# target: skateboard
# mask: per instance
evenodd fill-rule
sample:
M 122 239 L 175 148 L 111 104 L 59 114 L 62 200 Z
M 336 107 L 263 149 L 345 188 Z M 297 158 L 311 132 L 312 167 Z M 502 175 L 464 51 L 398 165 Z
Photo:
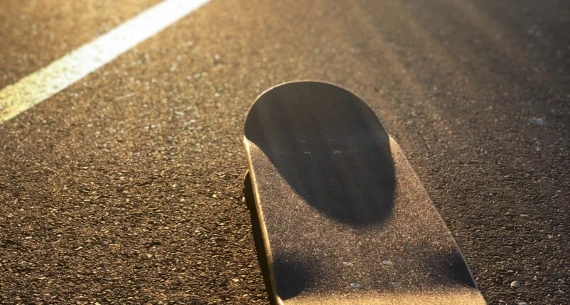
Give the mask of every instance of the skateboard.
M 259 96 L 248 113 L 245 125 L 244 140 L 250 170 L 244 179 L 246 200 L 250 209 L 258 256 L 271 304 L 462 304 L 479 305 L 485 302 L 458 247 L 398 145 L 388 134 L 373 111 L 358 97 L 346 90 L 331 84 L 309 81 L 284 83 L 268 90 Z

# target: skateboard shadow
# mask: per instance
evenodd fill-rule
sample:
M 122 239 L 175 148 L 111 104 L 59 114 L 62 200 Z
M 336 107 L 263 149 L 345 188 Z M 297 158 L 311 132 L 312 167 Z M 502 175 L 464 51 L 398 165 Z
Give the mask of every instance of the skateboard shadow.
M 267 156 L 279 173 L 300 197 L 322 214 L 341 223 L 357 228 L 362 228 L 380 224 L 391 214 L 396 182 L 388 135 L 375 114 L 360 98 L 339 87 L 328 84 L 315 82 L 299 82 L 286 84 L 272 89 L 261 95 L 252 107 L 246 120 L 245 133 L 246 139 L 254 144 Z

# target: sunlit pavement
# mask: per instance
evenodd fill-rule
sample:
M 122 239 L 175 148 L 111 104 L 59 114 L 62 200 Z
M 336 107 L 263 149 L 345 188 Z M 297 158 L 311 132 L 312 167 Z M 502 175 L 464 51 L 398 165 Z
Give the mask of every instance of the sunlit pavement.
M 570 187 L 570 89 L 570 5 L 565 1 L 516 0 L 352 1 L 274 1 L 214 0 L 57 94 L 0 125 L 0 303 L 131 304 L 268 304 L 254 248 L 248 211 L 241 199 L 246 160 L 241 140 L 246 111 L 257 95 L 274 84 L 299 79 L 316 79 L 341 85 L 366 100 L 401 146 L 461 248 L 488 304 L 570 304 L 568 226 Z M 115 1 L 111 3 L 86 0 L 55 5 L 51 2 L 10 0 L 0 3 L 0 88 L 13 84 L 147 9 L 159 1 Z

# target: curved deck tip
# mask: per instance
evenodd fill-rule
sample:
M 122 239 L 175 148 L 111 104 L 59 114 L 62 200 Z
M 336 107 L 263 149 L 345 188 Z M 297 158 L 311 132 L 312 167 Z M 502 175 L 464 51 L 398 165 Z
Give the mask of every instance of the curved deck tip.
M 274 86 L 266 90 L 260 94 L 258 96 L 255 100 L 257 101 L 257 100 L 268 92 L 276 89 L 282 87 L 296 85 L 309 85 L 307 84 L 320 85 L 327 86 L 333 88 L 337 88 L 352 94 L 349 90 L 345 89 L 339 85 L 327 82 L 314 80 L 294 80 L 296 81 L 291 81 L 282 83 Z
M 259 95 L 249 109 L 245 122 L 244 131 L 245 138 L 250 138 L 251 133 L 254 133 L 262 127 L 274 126 L 280 122 L 268 122 L 267 118 L 275 119 L 277 113 L 279 118 L 288 118 L 298 122 L 307 119 L 312 119 L 311 115 L 316 115 L 317 119 L 331 122 L 336 119 L 337 128 L 346 127 L 343 123 L 342 115 L 338 115 L 346 112 L 359 113 L 363 122 L 374 122 L 372 126 L 367 126 L 386 133 L 376 114 L 364 100 L 350 91 L 332 83 L 310 80 L 302 80 L 283 83 L 270 88 Z M 334 114 L 335 110 L 338 114 Z
M 250 110 L 245 124 L 244 137 L 245 144 L 253 143 L 255 147 L 247 148 L 261 151 L 271 165 L 299 196 L 324 215 L 341 223 L 362 228 L 382 223 L 391 213 L 395 188 L 395 175 L 388 134 L 371 108 L 360 98 L 349 91 L 338 86 L 326 83 L 313 81 L 302 81 L 282 84 L 268 90 L 258 97 Z M 255 162 L 260 166 L 266 160 L 253 158 L 249 162 L 255 179 Z
M 329 90 L 333 90 L 339 93 L 344 94 L 347 96 L 351 96 L 355 100 L 359 101 L 364 105 L 372 112 L 374 112 L 365 101 L 361 98 L 350 91 L 340 86 L 335 84 L 322 81 L 312 80 L 297 80 L 282 83 L 274 86 L 264 91 L 258 95 L 248 110 L 246 121 L 246 126 L 249 119 L 252 113 L 252 109 L 261 102 L 265 100 L 271 100 L 269 99 L 265 99 L 268 95 L 283 92 L 290 90 L 301 90 L 306 89 L 310 87 L 316 88 L 320 87 L 321 90 L 325 89 Z

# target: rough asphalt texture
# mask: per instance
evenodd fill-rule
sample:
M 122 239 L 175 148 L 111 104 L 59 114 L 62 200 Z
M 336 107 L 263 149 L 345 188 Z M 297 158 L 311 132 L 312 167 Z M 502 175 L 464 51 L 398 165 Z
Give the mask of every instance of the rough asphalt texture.
M 37 1 L 3 0 L 0 4 L 0 40 L 2 47 L 0 54 L 0 60 L 2 71 L 0 78 L 0 88 L 16 82 L 23 77 L 43 67 L 73 50 L 110 30 L 161 0 L 111 1 L 104 2 L 97 0 L 67 1 Z
M 246 161 L 241 141 L 245 113 L 257 94 L 275 84 L 296 79 L 315 79 L 337 83 L 367 100 L 403 149 L 465 255 L 488 304 L 570 304 L 569 245 L 570 152 L 570 2 L 541 0 L 325 1 L 215 0 L 57 95 L 0 126 L 0 304 L 267 304 L 261 273 L 257 264 L 248 212 L 241 198 Z M 43 8 L 32 1 L 16 6 L 0 4 L 1 22 L 14 26 L 2 27 L 2 87 L 9 84 L 107 30 L 97 21 L 82 27 L 81 12 L 88 4 Z M 114 26 L 156 1 L 126 1 L 115 10 L 93 12 Z M 31 36 L 31 21 L 17 20 L 23 15 L 33 16 L 39 35 Z M 44 29 L 51 29 L 57 46 L 46 41 Z M 61 51 L 63 43 L 73 47 Z

